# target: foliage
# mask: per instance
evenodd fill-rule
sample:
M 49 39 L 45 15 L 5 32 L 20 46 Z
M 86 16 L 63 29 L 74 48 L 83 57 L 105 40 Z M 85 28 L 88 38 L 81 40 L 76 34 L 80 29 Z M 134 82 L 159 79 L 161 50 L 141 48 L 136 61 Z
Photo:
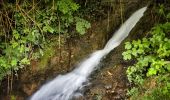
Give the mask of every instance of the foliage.
M 131 96 L 131 100 L 137 100 L 135 99 L 140 100 L 170 100 L 170 94 L 169 96 L 170 90 L 170 81 L 169 74 L 167 74 L 158 76 L 155 78 L 156 82 L 155 85 L 157 86 L 150 88 L 152 87 L 144 86 L 143 85 L 144 89 L 142 90 L 146 90 L 145 92 L 137 88 L 133 88 L 130 90 L 130 94 L 127 94 Z M 150 83 L 154 84 L 148 79 L 146 80 L 151 82 Z M 140 93 L 142 94 L 139 94 Z
M 76 28 L 77 32 L 79 32 L 82 36 L 84 34 L 86 30 L 84 29 L 90 28 L 90 22 L 89 24 L 86 20 L 78 18 L 77 16 L 76 18 Z
M 130 60 L 134 58 L 137 60 L 136 64 L 135 64 L 127 69 L 127 72 L 128 78 L 130 82 L 134 81 L 136 83 L 142 83 L 143 78 L 146 76 L 148 77 L 154 75 L 162 74 L 170 71 L 170 63 L 167 58 L 168 57 L 170 56 L 170 39 L 166 37 L 166 33 L 169 32 L 170 32 L 170 23 L 168 22 L 164 23 L 166 24 L 159 24 L 152 28 L 151 32 L 149 34 L 152 36 L 150 37 L 137 40 L 133 40 L 131 43 L 126 41 L 125 46 L 126 51 L 124 52 L 123 53 L 123 58 L 126 60 Z
M 164 89 L 160 88 L 155 88 L 157 89 L 152 90 L 150 94 L 145 94 L 144 97 L 143 97 L 139 100 L 169 100 L 170 98 L 169 93 L 162 93 L 162 90 Z M 169 92 L 170 92 L 170 91 L 169 90 Z
M 111 9 L 111 5 L 104 5 L 103 1 L 101 0 L 85 0 L 83 1 L 77 0 L 81 6 L 79 12 L 80 17 L 82 15 L 84 15 L 88 20 L 92 21 L 96 21 L 101 19 L 99 18 L 106 18 L 108 13 L 108 11 L 112 10 Z M 108 3 L 106 4 L 110 4 L 112 3 Z
M 134 87 L 132 89 L 127 91 L 127 95 L 129 96 L 133 96 L 133 98 L 137 98 L 139 94 L 139 92 L 138 88 Z
M 12 2 L 12 3 L 7 1 L 3 2 L 3 6 L 0 10 L 0 21 L 2 22 L 0 25 L 0 59 L 0 80 L 6 75 L 11 73 L 12 71 L 16 71 L 25 66 L 30 64 L 30 60 L 44 55 L 43 51 L 43 49 L 47 46 L 45 45 L 50 43 L 49 37 L 55 35 L 59 35 L 66 34 L 71 33 L 71 29 L 77 31 L 77 33 L 84 34 L 86 29 L 90 27 L 90 23 L 87 21 L 75 15 L 75 14 L 78 10 L 80 6 L 71 0 L 47 0 L 38 2 L 25 0 L 21 2 L 17 1 Z
M 146 100 L 169 100 L 170 98 L 169 94 L 170 92 L 170 80 L 169 76 L 170 68 L 170 63 L 169 59 L 170 55 L 170 36 L 169 38 L 170 32 L 170 24 L 169 19 L 170 13 L 167 13 L 167 12 L 163 5 L 159 5 L 159 9 L 157 11 L 159 15 L 159 22 L 161 17 L 163 21 L 166 21 L 162 24 L 158 23 L 153 27 L 149 33 L 147 33 L 145 37 L 141 39 L 135 40 L 131 42 L 127 42 L 125 43 L 125 47 L 126 51 L 122 53 L 124 61 L 125 60 L 134 60 L 135 64 L 131 66 L 129 66 L 127 70 L 127 74 L 128 80 L 138 86 L 134 87 L 128 93 L 128 95 L 132 96 L 131 99 Z M 148 80 L 153 84 L 155 85 L 153 86 L 144 86 L 147 84 Z M 152 82 L 153 81 L 148 79 L 153 79 L 156 77 L 155 82 L 156 80 L 156 83 L 152 83 Z

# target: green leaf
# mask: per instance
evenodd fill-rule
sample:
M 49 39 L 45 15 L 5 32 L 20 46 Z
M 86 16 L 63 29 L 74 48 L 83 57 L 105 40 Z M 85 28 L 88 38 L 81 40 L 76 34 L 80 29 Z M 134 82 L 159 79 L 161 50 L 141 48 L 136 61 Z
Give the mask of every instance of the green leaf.
M 137 51 L 138 54 L 143 54 L 144 53 L 144 49 L 139 48 Z
M 136 48 L 132 48 L 132 55 L 136 57 L 137 56 L 137 52 Z
M 39 51 L 42 57 L 44 54 L 44 53 L 42 49 L 39 49 Z
M 71 0 L 61 0 L 57 2 L 57 6 L 59 10 L 60 11 L 64 14 L 69 14 L 75 11 L 79 8 L 79 5 L 75 3 Z M 57 8 L 56 7 L 56 9 L 57 9 Z
M 125 60 L 130 60 L 132 57 L 130 53 L 132 51 L 128 50 L 130 51 L 124 52 L 122 53 L 124 61 Z
M 43 27 L 43 31 L 46 32 L 48 32 L 53 33 L 54 31 L 54 30 L 51 26 L 47 25 Z
M 76 31 L 82 35 L 85 33 L 86 29 L 90 28 L 91 26 L 91 24 L 87 21 L 83 19 L 76 17 Z
M 166 17 L 166 18 L 170 19 L 170 13 L 168 13 Z
M 31 31 L 27 28 L 26 28 L 22 31 L 26 34 L 29 34 L 30 32 Z
M 166 64 L 165 66 L 168 71 L 170 71 L 170 64 Z
M 22 53 L 23 53 L 25 48 L 24 45 L 22 45 L 18 48 L 21 54 Z
M 125 49 L 131 49 L 132 47 L 132 46 L 130 42 L 126 42 L 125 45 Z
M 157 72 L 158 71 L 153 68 L 149 68 L 148 73 L 147 71 L 147 76 L 157 75 L 156 74 Z
M 6 69 L 8 68 L 7 60 L 3 57 L 0 57 L 0 66 Z
M 18 39 L 20 36 L 17 30 L 13 30 L 12 32 L 15 39 Z
M 25 58 L 20 61 L 21 64 L 30 64 L 30 60 L 29 59 L 25 57 Z
M 13 66 L 16 66 L 18 61 L 17 60 L 16 58 L 13 58 L 11 62 L 12 67 Z
M 16 48 L 19 44 L 17 42 L 13 42 L 12 44 L 12 48 Z

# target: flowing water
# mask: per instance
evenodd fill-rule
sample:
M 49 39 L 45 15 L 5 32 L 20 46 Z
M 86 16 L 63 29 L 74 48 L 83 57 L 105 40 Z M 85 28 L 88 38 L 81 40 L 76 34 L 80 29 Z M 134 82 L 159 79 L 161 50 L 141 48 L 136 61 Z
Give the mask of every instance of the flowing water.
M 110 39 L 102 50 L 99 50 L 91 54 L 90 57 L 85 60 L 81 62 L 77 68 L 71 72 L 65 75 L 60 75 L 56 77 L 56 78 L 44 85 L 32 96 L 30 100 L 69 100 L 71 99 L 78 94 L 78 90 L 81 90 L 87 81 L 88 78 L 91 73 L 96 69 L 103 57 L 107 55 L 107 54 L 121 43 L 128 35 L 132 29 L 140 19 L 147 8 L 148 7 L 144 7 L 140 9 L 133 14 L 131 16 L 114 34 L 111 39 Z

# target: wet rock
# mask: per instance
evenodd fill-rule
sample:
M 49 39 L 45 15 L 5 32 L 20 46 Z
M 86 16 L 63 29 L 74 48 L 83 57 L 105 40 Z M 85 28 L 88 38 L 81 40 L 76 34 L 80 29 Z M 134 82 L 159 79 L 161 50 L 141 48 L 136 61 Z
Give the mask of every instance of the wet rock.
M 81 93 L 77 93 L 73 98 L 73 100 L 84 100 L 84 98 L 82 94 Z
M 112 85 L 110 84 L 108 84 L 104 86 L 106 89 L 111 89 L 112 87 Z
M 32 84 L 24 84 L 23 86 L 23 90 L 26 94 L 30 96 L 36 88 L 37 86 L 38 85 L 34 83 Z
M 114 97 L 113 100 L 124 100 L 121 98 L 122 97 L 118 95 Z

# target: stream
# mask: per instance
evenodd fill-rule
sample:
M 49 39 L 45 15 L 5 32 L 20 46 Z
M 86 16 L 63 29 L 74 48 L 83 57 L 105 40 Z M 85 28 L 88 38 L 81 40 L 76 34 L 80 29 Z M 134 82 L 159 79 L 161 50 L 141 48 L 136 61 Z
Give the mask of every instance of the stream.
M 114 33 L 110 40 L 106 43 L 105 47 L 101 50 L 98 50 L 93 53 L 86 59 L 79 64 L 76 69 L 75 69 L 69 73 L 68 73 L 64 75 L 60 75 L 56 76 L 56 78 L 49 82 L 45 84 L 36 92 L 30 97 L 30 100 L 69 100 L 75 97 L 82 95 L 79 91 L 81 91 L 88 83 L 88 78 L 98 67 L 102 59 L 103 58 L 110 52 L 115 48 L 120 45 L 123 40 L 128 36 L 130 32 L 143 15 L 147 8 L 148 7 L 143 7 L 132 14 L 128 20 L 123 23 L 119 29 Z

